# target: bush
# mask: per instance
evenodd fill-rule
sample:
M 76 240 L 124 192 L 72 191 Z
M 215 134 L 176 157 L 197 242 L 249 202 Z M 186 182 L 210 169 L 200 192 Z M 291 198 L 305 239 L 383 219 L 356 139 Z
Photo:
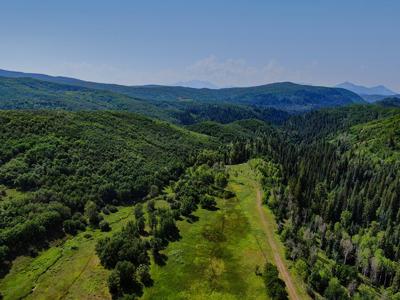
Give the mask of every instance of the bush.
M 104 220 L 103 220 L 99 223 L 99 227 L 101 231 L 106 232 L 110 231 L 111 230 L 110 226 L 108 222 Z
M 119 210 L 118 209 L 116 206 L 112 205 L 107 205 L 106 207 L 109 211 L 111 213 L 115 213 Z
M 205 196 L 201 197 L 200 204 L 202 208 L 212 209 L 213 208 L 216 206 L 216 202 L 214 198 L 214 197 L 207 195 L 203 195 Z
M 224 199 L 229 199 L 235 197 L 235 193 L 231 191 L 224 190 L 222 195 Z
M 140 280 L 144 286 L 149 286 L 152 284 L 152 280 L 150 275 L 150 271 L 148 265 L 142 264 L 137 268 L 137 274 Z
M 288 295 L 285 289 L 285 284 L 279 277 L 279 273 L 277 267 L 270 263 L 266 263 L 264 269 L 264 274 L 263 274 L 265 286 L 269 297 L 274 300 L 284 300 L 288 299 Z
M 77 219 L 68 219 L 63 222 L 63 226 L 64 232 L 70 234 L 74 235 L 80 230 L 84 230 L 86 225 L 79 220 Z
M 113 272 L 109 275 L 108 280 L 108 287 L 110 292 L 114 297 L 118 297 L 119 294 L 121 289 L 120 282 L 119 272 L 117 270 L 113 270 Z
M 87 217 L 90 225 L 94 227 L 97 227 L 99 223 L 99 215 L 97 205 L 92 201 L 88 201 L 85 206 L 85 214 Z
M 218 187 L 223 188 L 227 185 L 228 181 L 226 175 L 223 173 L 218 173 L 215 177 L 215 183 Z

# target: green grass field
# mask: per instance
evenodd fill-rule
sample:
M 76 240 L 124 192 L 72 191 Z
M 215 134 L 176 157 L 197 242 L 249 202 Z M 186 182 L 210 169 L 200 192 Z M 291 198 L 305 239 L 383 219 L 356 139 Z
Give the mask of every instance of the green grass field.
M 133 219 L 133 207 L 120 207 L 118 212 L 104 217 L 112 226 L 112 231 L 107 233 L 90 229 L 75 236 L 64 240 L 55 242 L 50 248 L 42 252 L 35 258 L 22 256 L 16 259 L 9 274 L 0 281 L 0 290 L 5 300 L 6 299 L 111 299 L 108 289 L 107 284 L 108 271 L 101 266 L 98 258 L 95 253 L 95 246 L 98 239 L 122 228 L 128 221 Z M 92 237 L 85 237 L 88 233 Z
M 152 265 L 152 276 L 155 282 L 154 286 L 145 290 L 144 299 L 267 299 L 262 279 L 255 274 L 256 266 L 262 267 L 266 259 L 270 257 L 264 236 L 255 216 L 255 189 L 250 187 L 250 176 L 244 176 L 244 171 L 248 171 L 248 165 L 230 167 L 231 179 L 228 187 L 235 192 L 238 197 L 227 200 L 218 199 L 218 211 L 212 212 L 200 209 L 194 214 L 200 219 L 192 224 L 182 220 L 178 224 L 182 237 L 180 241 L 170 244 L 164 252 L 168 258 L 165 266 Z M 232 175 L 238 173 L 237 177 Z

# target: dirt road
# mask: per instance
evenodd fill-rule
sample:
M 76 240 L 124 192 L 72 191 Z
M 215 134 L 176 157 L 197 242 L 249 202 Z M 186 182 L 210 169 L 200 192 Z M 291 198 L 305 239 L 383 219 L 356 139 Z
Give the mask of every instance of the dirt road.
M 281 277 L 284 281 L 286 285 L 290 299 L 297 300 L 301 300 L 294 286 L 292 279 L 288 270 L 286 266 L 283 261 L 283 259 L 280 255 L 274 236 L 273 228 L 269 226 L 263 209 L 262 202 L 262 194 L 260 188 L 256 185 L 257 195 L 257 208 L 263 227 L 268 242 L 273 252 L 275 263 L 279 271 Z

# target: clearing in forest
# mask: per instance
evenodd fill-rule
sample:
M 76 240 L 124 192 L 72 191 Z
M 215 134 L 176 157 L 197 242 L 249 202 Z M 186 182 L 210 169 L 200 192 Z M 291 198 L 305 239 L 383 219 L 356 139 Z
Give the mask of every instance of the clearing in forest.
M 182 239 L 177 242 L 171 243 L 164 252 L 167 257 L 166 265 L 162 266 L 152 265 L 152 276 L 154 280 L 154 286 L 145 290 L 144 299 L 267 299 L 266 293 L 262 278 L 256 275 L 257 266 L 261 271 L 266 259 L 276 264 L 274 256 L 279 255 L 288 273 L 283 254 L 283 246 L 274 232 L 276 225 L 272 215 L 265 207 L 260 207 L 257 201 L 261 193 L 255 174 L 247 163 L 229 167 L 230 178 L 228 188 L 236 193 L 236 197 L 227 200 L 217 199 L 219 210 L 212 212 L 200 209 L 194 214 L 199 218 L 193 224 L 185 220 L 178 223 Z M 300 281 L 294 280 L 291 285 L 293 295 L 299 295 L 298 299 L 307 299 L 306 292 L 302 290 Z M 266 230 L 275 242 L 273 247 L 277 254 L 273 254 Z

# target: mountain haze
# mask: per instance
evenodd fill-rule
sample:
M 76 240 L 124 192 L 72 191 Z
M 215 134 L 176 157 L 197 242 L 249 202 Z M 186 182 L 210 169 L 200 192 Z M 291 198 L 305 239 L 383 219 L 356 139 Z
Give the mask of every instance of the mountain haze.
M 207 81 L 195 80 L 191 80 L 189 81 L 182 81 L 178 82 L 173 86 L 178 86 L 194 88 L 201 88 L 214 89 L 218 89 L 218 87 L 212 83 Z
M 357 85 L 350 82 L 346 82 L 336 85 L 336 87 L 341 88 L 343 88 L 351 91 L 360 95 L 387 95 L 385 96 L 395 95 L 396 93 L 383 85 L 379 85 L 374 87 L 366 87 L 361 85 Z
M 363 103 L 364 101 L 360 96 L 350 91 L 338 88 L 333 88 L 303 85 L 287 82 L 275 83 L 251 87 L 212 89 L 200 89 L 184 87 L 176 87 L 156 85 L 138 86 L 128 86 L 90 82 L 66 77 L 55 77 L 39 74 L 4 71 L 0 71 L 0 76 L 12 77 L 16 78 L 23 77 L 29 77 L 60 84 L 65 84 L 99 90 L 103 90 L 126 95 L 131 97 L 153 101 L 170 101 L 181 101 L 194 100 L 192 101 L 238 104 L 266 108 L 273 108 L 290 112 L 298 112 L 327 107 L 341 106 L 356 103 Z

